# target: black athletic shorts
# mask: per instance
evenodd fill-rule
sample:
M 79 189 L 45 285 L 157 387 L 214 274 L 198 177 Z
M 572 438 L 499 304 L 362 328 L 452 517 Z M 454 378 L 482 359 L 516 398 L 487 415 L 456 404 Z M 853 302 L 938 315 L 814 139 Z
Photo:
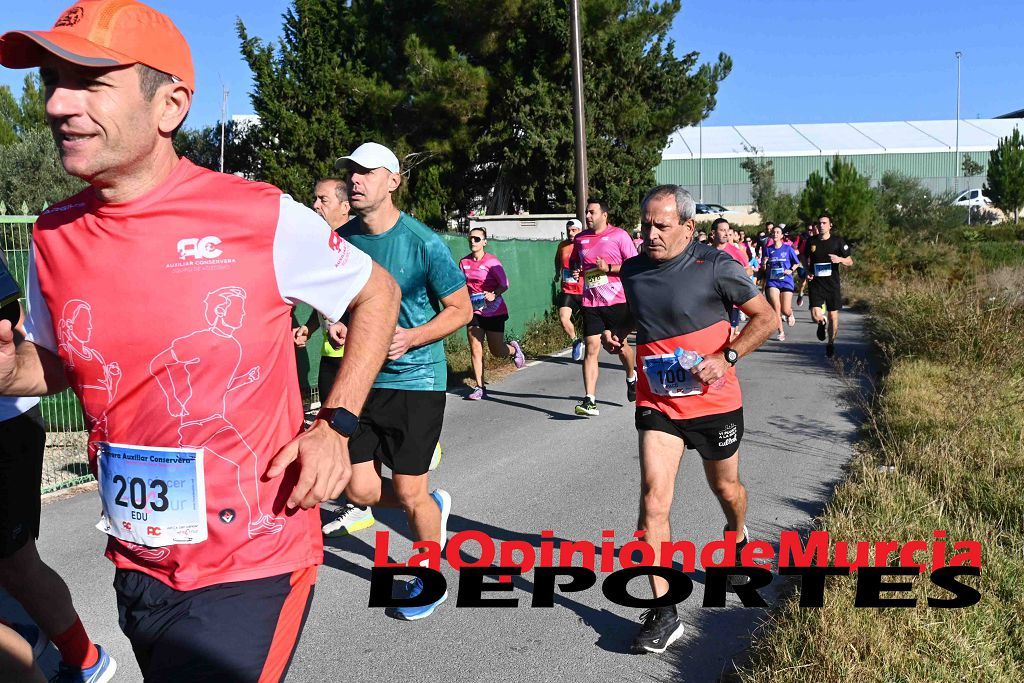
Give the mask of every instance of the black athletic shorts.
M 482 316 L 475 312 L 472 319 L 467 327 L 477 327 L 488 332 L 499 332 L 503 333 L 505 328 L 505 324 L 509 316 L 506 314 L 495 316 Z
M 342 357 L 325 356 L 321 356 L 319 366 L 317 383 L 321 404 L 327 399 L 341 366 Z
M 38 538 L 40 525 L 40 489 L 46 433 L 40 409 L 37 404 L 21 415 L 0 422 L 0 558 L 8 558 L 27 544 L 30 539 Z
M 396 474 L 421 475 L 427 472 L 442 430 L 446 393 L 442 391 L 418 391 L 372 388 L 359 419 L 359 424 L 349 443 L 350 460 L 354 464 L 379 460 Z
M 808 294 L 811 309 L 820 307 L 823 303 L 828 311 L 838 311 L 842 309 L 842 298 L 840 288 L 835 286 L 825 286 L 815 281 L 817 280 L 811 280 L 809 284 Z
M 117 568 L 114 580 L 120 627 L 129 640 L 146 683 L 176 683 L 184 681 L 202 683 L 282 681 L 287 672 L 312 601 L 317 569 L 313 566 L 290 573 L 261 579 L 223 583 L 188 591 L 179 591 L 144 573 Z
M 632 318 L 627 303 L 620 303 L 607 306 L 583 308 L 583 318 L 584 336 L 600 335 L 606 330 L 616 331 L 623 330 L 631 330 L 633 326 Z
M 743 413 L 742 408 L 730 412 L 689 419 L 674 420 L 658 410 L 646 407 L 637 407 L 635 415 L 635 424 L 638 431 L 661 431 L 682 439 L 687 448 L 697 450 L 703 460 L 724 460 L 733 456 L 738 450 L 744 432 Z
M 562 292 L 556 296 L 556 308 L 571 308 L 574 315 L 582 309 L 582 295 L 578 294 L 570 294 Z

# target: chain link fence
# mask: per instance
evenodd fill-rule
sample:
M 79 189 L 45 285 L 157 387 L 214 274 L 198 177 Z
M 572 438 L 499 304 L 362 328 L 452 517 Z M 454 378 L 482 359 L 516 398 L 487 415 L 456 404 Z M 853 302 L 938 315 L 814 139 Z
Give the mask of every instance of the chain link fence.
M 56 395 L 43 397 L 40 406 L 46 425 L 47 433 L 41 489 L 45 493 L 76 485 L 92 479 L 87 462 L 87 434 L 80 406 L 76 397 L 69 389 Z M 0 215 L 0 245 L 13 275 L 24 291 L 25 287 L 31 231 L 36 216 L 14 216 Z

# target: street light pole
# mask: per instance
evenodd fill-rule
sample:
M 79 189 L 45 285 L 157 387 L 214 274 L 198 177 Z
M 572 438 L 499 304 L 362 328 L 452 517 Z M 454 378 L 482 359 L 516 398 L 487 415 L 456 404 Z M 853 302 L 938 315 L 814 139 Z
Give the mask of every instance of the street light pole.
M 572 58 L 572 70 L 573 80 L 572 84 L 576 182 L 576 208 L 577 218 L 584 221 L 588 191 L 588 176 L 586 138 L 585 107 L 583 85 L 583 70 L 581 49 L 579 0 L 570 0 L 570 31 Z
M 704 203 L 703 190 L 704 189 L 703 182 L 703 158 L 702 135 L 702 124 L 703 116 L 699 122 L 699 202 Z
M 958 183 L 960 162 L 959 155 L 959 137 L 960 103 L 961 65 L 962 51 L 956 51 L 955 55 L 957 62 L 956 114 L 955 135 L 954 176 L 954 192 L 959 192 L 959 181 Z M 971 214 L 970 195 L 968 195 L 967 204 L 968 225 L 971 221 Z

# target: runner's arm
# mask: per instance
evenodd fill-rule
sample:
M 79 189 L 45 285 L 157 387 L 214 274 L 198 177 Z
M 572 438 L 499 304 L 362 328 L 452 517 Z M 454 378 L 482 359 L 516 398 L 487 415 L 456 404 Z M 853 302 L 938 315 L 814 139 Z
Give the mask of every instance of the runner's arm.
M 728 345 L 741 358 L 757 350 L 776 328 L 774 310 L 763 295 L 759 293 L 747 301 L 738 305 L 739 309 L 748 316 L 749 320 L 737 337 Z M 703 361 L 693 369 L 693 374 L 705 384 L 712 384 L 725 375 L 730 366 L 722 351 L 705 357 Z
M 401 294 L 396 281 L 381 267 L 374 262 L 369 280 L 352 301 L 347 310 L 347 329 L 345 343 L 345 358 L 328 396 L 322 402 L 323 406 L 333 408 L 342 407 L 359 416 L 370 389 L 384 361 L 396 325 Z

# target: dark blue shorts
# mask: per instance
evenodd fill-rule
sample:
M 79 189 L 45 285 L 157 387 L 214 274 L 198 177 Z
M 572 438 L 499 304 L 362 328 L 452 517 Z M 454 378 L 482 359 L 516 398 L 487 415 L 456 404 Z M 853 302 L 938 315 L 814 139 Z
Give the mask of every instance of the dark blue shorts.
M 317 567 L 309 567 L 292 573 L 261 579 L 223 583 L 188 591 L 179 591 L 144 573 L 121 569 L 116 570 L 114 582 L 121 628 L 130 641 L 145 681 L 149 683 L 167 682 L 252 683 L 284 680 L 311 604 Z

